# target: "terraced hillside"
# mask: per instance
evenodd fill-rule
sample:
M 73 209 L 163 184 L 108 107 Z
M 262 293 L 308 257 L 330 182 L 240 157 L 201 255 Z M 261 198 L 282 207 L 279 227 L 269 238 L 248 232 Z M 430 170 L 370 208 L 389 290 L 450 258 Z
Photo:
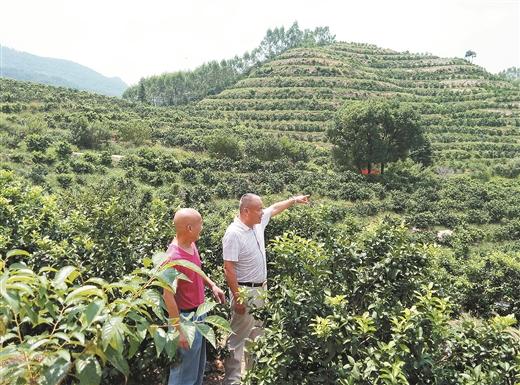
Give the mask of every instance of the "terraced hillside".
M 374 97 L 398 98 L 402 101 L 413 103 L 423 115 L 425 128 L 432 142 L 438 163 L 465 164 L 472 157 L 472 163 L 491 163 L 520 156 L 520 89 L 517 85 L 489 73 L 463 59 L 438 57 L 427 54 L 415 54 L 384 49 L 371 45 L 351 43 L 338 43 L 325 47 L 293 49 L 252 71 L 248 76 L 220 94 L 202 100 L 191 113 L 190 119 L 180 124 L 184 129 L 221 127 L 233 122 L 275 133 L 282 132 L 302 140 L 322 142 L 327 129 L 333 122 L 334 111 L 346 101 Z

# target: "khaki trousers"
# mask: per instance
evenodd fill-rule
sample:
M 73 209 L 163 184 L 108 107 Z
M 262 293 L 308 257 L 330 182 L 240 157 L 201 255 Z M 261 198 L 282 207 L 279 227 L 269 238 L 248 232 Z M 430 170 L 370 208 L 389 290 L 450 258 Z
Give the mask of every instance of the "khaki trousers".
M 240 289 L 246 290 L 248 297 L 245 314 L 237 314 L 234 310 L 234 298 L 231 303 L 232 308 L 231 323 L 232 332 L 227 341 L 227 345 L 230 355 L 224 360 L 225 372 L 224 385 L 239 385 L 243 372 L 243 368 L 249 369 L 253 366 L 253 361 L 247 351 L 247 345 L 249 341 L 253 341 L 264 333 L 264 327 L 263 322 L 254 318 L 249 312 L 252 305 L 259 308 L 264 305 L 264 296 L 267 290 L 266 283 L 261 287 L 252 287 L 240 286 Z

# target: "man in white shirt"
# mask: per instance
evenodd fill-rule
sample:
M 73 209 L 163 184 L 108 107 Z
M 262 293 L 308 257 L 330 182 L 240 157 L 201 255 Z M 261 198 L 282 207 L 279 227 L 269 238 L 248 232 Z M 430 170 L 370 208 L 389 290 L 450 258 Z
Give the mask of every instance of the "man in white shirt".
M 258 307 L 263 305 L 262 293 L 266 290 L 267 270 L 264 235 L 264 231 L 271 218 L 297 203 L 305 204 L 309 202 L 309 195 L 296 196 L 276 203 L 264 210 L 261 198 L 254 194 L 246 194 L 240 199 L 239 214 L 227 229 L 223 239 L 223 253 L 225 276 L 231 292 L 232 302 L 231 328 L 233 332 L 226 342 L 231 355 L 225 359 L 225 374 L 224 385 L 239 385 L 241 377 L 241 367 L 244 356 L 244 345 L 247 339 L 252 340 L 263 333 L 263 323 L 252 316 L 247 309 L 252 305 Z M 239 289 L 247 292 L 247 302 L 243 303 L 239 297 Z M 246 366 L 250 367 L 251 363 L 246 354 Z

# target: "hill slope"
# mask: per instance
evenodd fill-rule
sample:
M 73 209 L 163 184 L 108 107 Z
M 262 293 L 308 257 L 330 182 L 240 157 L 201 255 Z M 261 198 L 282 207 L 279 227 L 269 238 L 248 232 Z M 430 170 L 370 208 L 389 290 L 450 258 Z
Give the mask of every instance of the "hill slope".
M 18 80 L 23 80 L 52 85 L 57 86 L 61 86 L 95 92 L 110 96 L 121 96 L 127 86 L 121 79 L 117 77 L 109 78 L 89 68 L 71 61 L 38 56 L 5 47 L 0 47 L 2 56 L 1 69 L 1 76 Z
M 300 48 L 288 51 L 253 71 L 249 76 L 216 96 L 209 97 L 198 103 L 186 128 L 203 127 L 216 127 L 224 125 L 223 121 L 231 120 L 249 127 L 275 132 L 291 132 L 292 136 L 305 140 L 322 141 L 326 130 L 331 124 L 335 110 L 347 101 L 375 97 L 390 97 L 414 104 L 423 115 L 426 130 L 432 142 L 438 161 L 464 159 L 497 160 L 520 156 L 520 87 L 460 58 L 442 58 L 426 54 L 415 54 L 384 49 L 372 45 L 351 43 L 338 43 L 326 47 Z

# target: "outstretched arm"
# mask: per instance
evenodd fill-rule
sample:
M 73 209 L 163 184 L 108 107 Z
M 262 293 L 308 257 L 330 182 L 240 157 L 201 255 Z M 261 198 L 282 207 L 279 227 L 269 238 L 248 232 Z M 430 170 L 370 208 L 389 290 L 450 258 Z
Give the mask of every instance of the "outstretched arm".
M 295 196 L 290 198 L 286 200 L 275 203 L 269 207 L 272 211 L 272 215 L 270 216 L 275 216 L 282 212 L 288 208 L 296 204 L 305 204 L 309 203 L 309 195 L 298 195 L 300 196 Z

